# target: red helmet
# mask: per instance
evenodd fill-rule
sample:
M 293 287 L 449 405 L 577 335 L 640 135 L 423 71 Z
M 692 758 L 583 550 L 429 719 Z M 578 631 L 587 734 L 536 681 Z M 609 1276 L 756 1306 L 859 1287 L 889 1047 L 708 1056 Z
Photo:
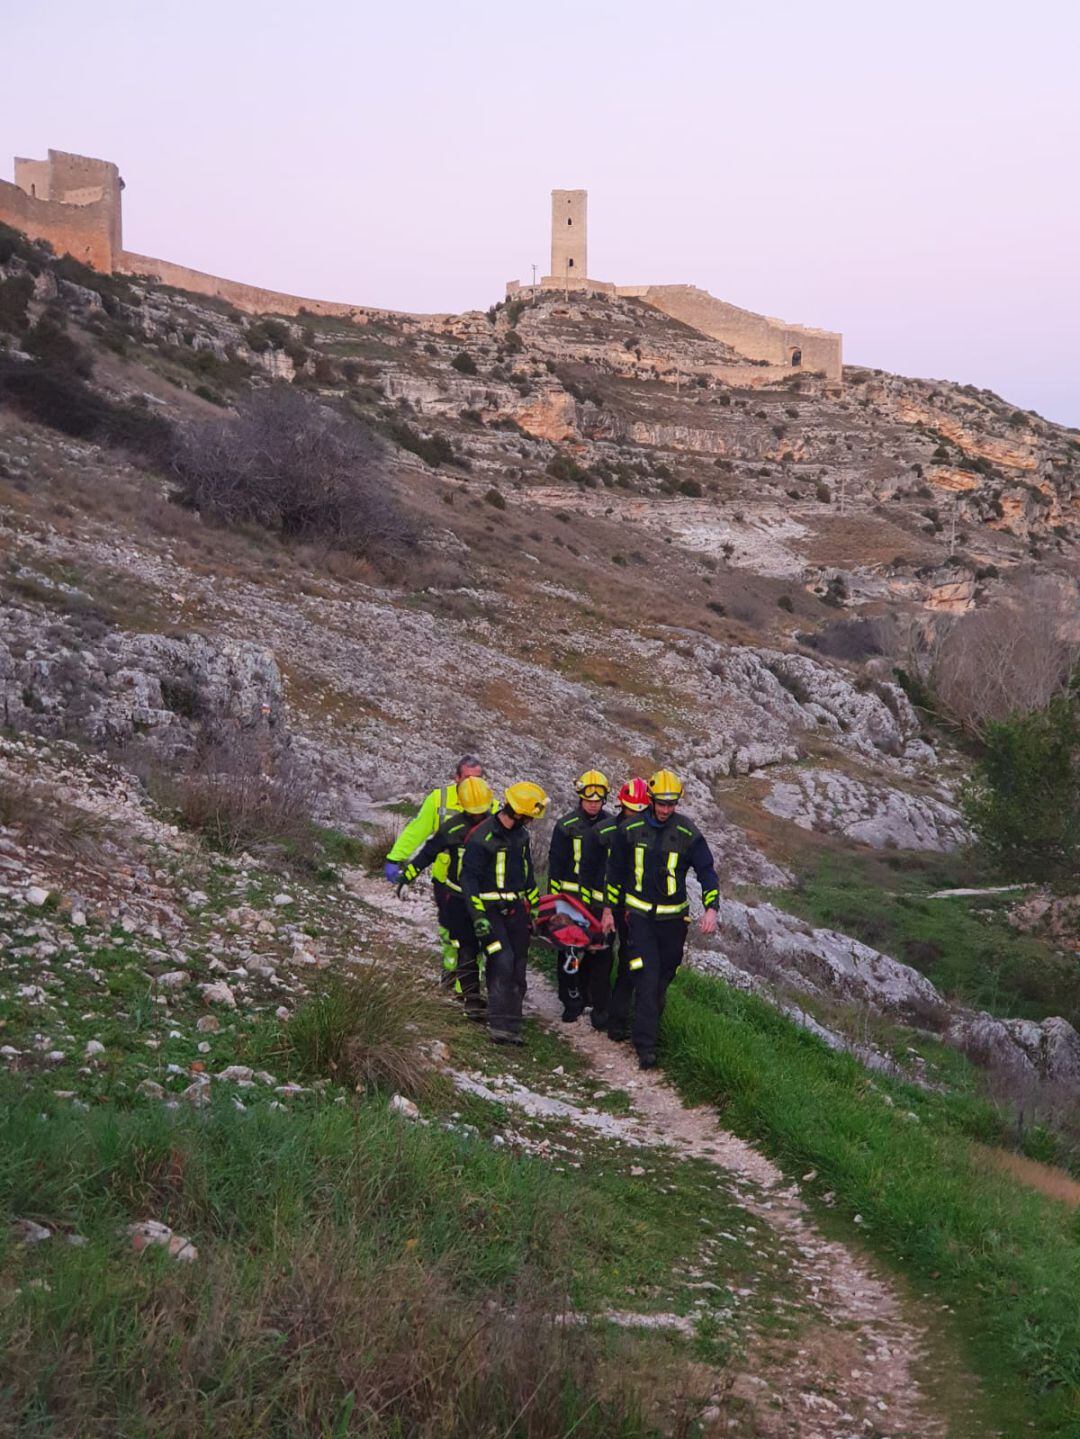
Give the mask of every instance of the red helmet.
M 618 803 L 623 807 L 632 811 L 639 812 L 644 811 L 650 803 L 650 797 L 647 782 L 642 778 L 636 777 L 623 784 L 618 795 Z

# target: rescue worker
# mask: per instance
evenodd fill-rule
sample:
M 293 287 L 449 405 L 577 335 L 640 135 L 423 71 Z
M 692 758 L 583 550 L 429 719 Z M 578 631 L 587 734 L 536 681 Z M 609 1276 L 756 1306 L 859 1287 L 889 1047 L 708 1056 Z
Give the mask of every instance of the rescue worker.
M 539 902 L 527 826 L 545 813 L 549 798 L 538 784 L 526 781 L 510 785 L 498 812 L 478 825 L 466 842 L 460 880 L 486 969 L 489 1034 L 493 1042 L 521 1045 L 522 1006 L 526 988 L 526 962 L 531 930 L 531 914 Z
M 493 792 L 485 779 L 475 776 L 462 779 L 456 786 L 461 812 L 451 812 L 416 854 L 401 867 L 401 882 L 411 884 L 426 867 L 445 854 L 450 863 L 444 884 L 447 895 L 441 918 L 449 933 L 456 960 L 454 971 L 468 1018 L 482 1022 L 487 1014 L 480 990 L 477 941 L 469 910 L 462 893 L 460 880 L 466 840 L 472 832 L 492 810 Z
M 632 984 L 628 963 L 628 940 L 625 902 L 620 895 L 611 905 L 615 922 L 615 933 L 618 939 L 618 950 L 615 977 L 609 1009 L 608 1036 L 613 1042 L 624 1042 L 629 1036 L 629 1018 L 632 1000 Z M 641 777 L 633 777 L 621 786 L 618 796 L 619 812 L 616 822 L 617 828 L 624 828 L 627 823 L 644 812 L 649 807 L 649 792 L 646 780 Z
M 611 847 L 607 874 L 608 904 L 602 917 L 605 930 L 615 930 L 613 908 L 621 897 L 627 909 L 628 949 L 627 965 L 633 987 L 634 1009 L 632 1036 L 642 1070 L 655 1067 L 659 1024 L 669 986 L 683 957 L 689 921 L 686 875 L 692 867 L 700 883 L 705 909 L 698 924 L 702 935 L 716 932 L 719 886 L 714 861 L 707 842 L 693 821 L 675 813 L 684 788 L 674 772 L 662 768 L 648 780 L 650 808 L 618 829 Z
M 434 790 L 426 796 L 417 814 L 402 830 L 388 853 L 384 868 L 385 878 L 395 886 L 401 882 L 403 863 L 416 854 L 424 843 L 433 835 L 451 812 L 461 812 L 457 786 L 466 778 L 483 778 L 485 768 L 475 755 L 467 754 L 458 761 L 454 783 Z M 432 883 L 438 919 L 438 932 L 442 957 L 442 983 L 447 989 L 456 987 L 455 969 L 457 954 L 444 915 L 451 893 L 445 883 L 450 861 L 449 852 L 443 852 L 432 866 Z
M 587 906 L 599 921 L 604 907 L 608 852 L 616 827 L 616 819 L 603 808 L 610 786 L 604 773 L 590 768 L 574 782 L 579 801 L 576 808 L 556 822 L 550 842 L 548 867 L 550 893 L 571 895 Z M 607 1027 L 611 990 L 612 936 L 599 947 L 586 949 L 575 972 L 567 973 L 565 952 L 561 954 L 558 969 L 558 988 L 564 1022 L 575 1022 L 584 1010 L 591 1007 L 591 1024 L 600 1031 Z

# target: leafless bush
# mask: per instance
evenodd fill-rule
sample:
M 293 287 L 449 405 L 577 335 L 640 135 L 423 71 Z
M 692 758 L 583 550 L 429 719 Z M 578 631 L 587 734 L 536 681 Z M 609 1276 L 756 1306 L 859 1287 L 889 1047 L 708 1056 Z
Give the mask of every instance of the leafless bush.
M 1007 719 L 1010 715 L 1040 710 L 1067 688 L 1071 673 L 1080 659 L 1080 640 L 1069 628 L 1076 620 L 1055 584 L 1036 579 L 1026 584 L 1006 600 L 985 609 L 970 612 L 943 631 L 922 659 L 922 671 L 942 713 L 966 733 L 980 738 L 989 724 Z
M 171 464 L 179 480 L 179 501 L 224 524 L 258 524 L 292 539 L 321 540 L 356 554 L 376 554 L 382 549 L 399 547 L 413 537 L 413 528 L 394 495 L 381 442 L 364 425 L 335 413 L 312 398 L 292 389 L 276 387 L 253 394 L 240 404 L 238 416 L 189 424 L 180 431 Z
M 60 800 L 42 785 L 35 785 L 8 774 L 0 774 L 0 827 L 14 831 L 24 844 L 73 854 L 96 852 L 110 835 L 110 826 L 104 818 L 80 807 Z
M 873 617 L 834 622 L 815 632 L 798 636 L 807 647 L 822 655 L 842 661 L 860 662 L 871 657 L 894 654 L 896 646 L 895 625 L 889 617 Z
M 397 830 L 387 825 L 379 825 L 368 835 L 357 842 L 358 863 L 370 876 L 381 874 L 387 857 L 397 838 Z
M 318 835 L 312 820 L 312 793 L 310 779 L 288 758 L 277 762 L 271 772 L 255 745 L 225 744 L 202 747 L 185 770 L 167 773 L 155 772 L 150 778 L 151 789 L 162 803 L 175 811 L 182 825 L 200 835 L 213 850 L 226 853 L 278 851 L 303 862 L 313 862 L 319 854 Z

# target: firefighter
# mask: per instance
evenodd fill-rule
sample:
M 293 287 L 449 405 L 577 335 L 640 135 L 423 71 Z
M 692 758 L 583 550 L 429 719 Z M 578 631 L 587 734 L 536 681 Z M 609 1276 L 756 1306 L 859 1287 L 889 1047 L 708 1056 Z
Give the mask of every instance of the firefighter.
M 462 757 L 458 762 L 454 784 L 438 788 L 428 794 L 415 817 L 402 830 L 388 853 L 384 869 L 385 878 L 394 886 L 401 882 L 403 864 L 417 853 L 423 844 L 432 837 L 451 812 L 461 812 L 457 786 L 467 778 L 483 778 L 485 769 L 477 756 L 469 754 Z M 444 851 L 435 861 L 432 868 L 432 883 L 438 919 L 438 932 L 442 957 L 442 985 L 451 990 L 456 987 L 455 967 L 458 954 L 444 916 L 452 892 L 447 889 L 446 882 L 450 861 L 449 851 Z
M 608 1036 L 613 1042 L 624 1042 L 629 1036 L 629 1018 L 632 1000 L 632 984 L 628 963 L 628 940 L 625 902 L 620 894 L 611 904 L 618 943 L 618 953 L 614 983 L 609 1007 Z M 619 813 L 615 823 L 620 830 L 629 822 L 642 814 L 649 806 L 649 793 L 646 779 L 634 777 L 622 785 L 618 795 Z
M 548 868 L 550 893 L 571 895 L 583 903 L 600 919 L 604 906 L 606 871 L 609 847 L 616 828 L 616 819 L 603 808 L 610 788 L 606 775 L 592 768 L 580 776 L 575 784 L 579 804 L 555 824 L 550 842 Z M 591 1024 L 600 1031 L 607 1027 L 611 988 L 612 939 L 609 935 L 601 946 L 587 949 L 579 962 L 562 952 L 557 970 L 563 1022 L 575 1022 L 584 1010 L 591 1007 Z M 568 972 L 567 965 L 576 965 L 572 972 Z
M 529 824 L 544 814 L 549 800 L 541 787 L 531 782 L 518 782 L 507 788 L 501 809 L 476 827 L 466 842 L 460 880 L 486 969 L 489 1034 L 493 1042 L 521 1045 L 522 1006 L 526 988 L 526 962 L 531 930 L 531 915 L 539 903 L 528 833 Z
M 439 914 L 449 933 L 456 960 L 454 971 L 468 1018 L 482 1022 L 486 1016 L 486 1008 L 480 992 L 477 941 L 470 914 L 461 890 L 460 879 L 466 841 L 472 832 L 492 810 L 493 792 L 485 779 L 475 776 L 462 779 L 456 786 L 461 812 L 451 812 L 436 831 L 413 857 L 402 866 L 401 881 L 410 885 L 426 867 L 443 855 L 448 855 L 449 865 L 444 885 L 448 896 Z
M 605 930 L 615 930 L 613 908 L 621 896 L 627 911 L 628 949 L 627 966 L 633 987 L 634 1009 L 632 1036 L 642 1070 L 655 1067 L 659 1024 L 669 986 L 683 957 L 689 921 L 686 875 L 692 866 L 700 883 L 705 908 L 698 925 L 702 935 L 716 932 L 719 885 L 713 858 L 705 838 L 691 820 L 675 813 L 684 788 L 675 773 L 662 768 L 648 780 L 649 807 L 643 814 L 626 822 L 614 836 L 608 864 L 608 905 L 602 917 Z

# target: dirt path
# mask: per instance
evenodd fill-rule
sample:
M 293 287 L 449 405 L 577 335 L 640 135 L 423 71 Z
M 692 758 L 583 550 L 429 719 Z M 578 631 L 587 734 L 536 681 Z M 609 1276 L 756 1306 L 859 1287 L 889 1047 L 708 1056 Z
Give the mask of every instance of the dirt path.
M 572 1025 L 562 1024 L 556 989 L 544 976 L 531 969 L 525 1012 L 585 1057 L 596 1078 L 630 1096 L 631 1112 L 624 1116 L 599 1115 L 585 1096 L 577 1109 L 565 1098 L 572 1076 L 551 1077 L 560 1099 L 505 1079 L 489 1096 L 481 1076 L 454 1076 L 475 1093 L 636 1145 L 661 1148 L 714 1165 L 738 1202 L 780 1240 L 788 1257 L 791 1292 L 804 1301 L 810 1317 L 802 1322 L 795 1340 L 770 1336 L 756 1341 L 729 1393 L 736 1402 L 708 1432 L 768 1436 L 778 1439 L 940 1439 L 950 1436 L 994 1433 L 976 1420 L 977 1382 L 941 1353 L 940 1336 L 915 1311 L 918 1305 L 869 1256 L 822 1233 L 797 1189 L 763 1153 L 721 1127 L 710 1108 L 689 1108 L 658 1071 L 642 1073 L 630 1044 L 616 1045 L 592 1028 L 586 1016 Z M 363 883 L 364 897 L 405 925 L 427 931 L 427 907 L 393 900 L 385 890 Z M 931 1358 L 935 1378 L 930 1393 L 923 1380 Z M 938 1393 L 939 1388 L 948 1392 L 947 1413 Z

